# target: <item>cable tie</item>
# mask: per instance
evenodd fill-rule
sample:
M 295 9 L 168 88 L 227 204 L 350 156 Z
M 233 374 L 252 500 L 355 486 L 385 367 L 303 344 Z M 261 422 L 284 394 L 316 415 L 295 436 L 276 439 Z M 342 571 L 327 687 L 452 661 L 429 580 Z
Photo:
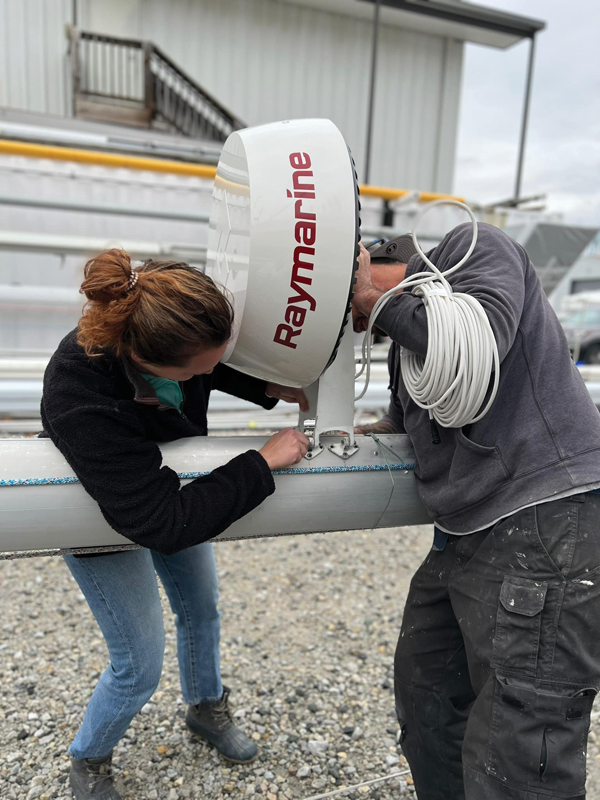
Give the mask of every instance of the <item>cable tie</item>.
M 427 290 L 427 297 L 436 296 L 445 297 L 452 300 L 453 298 L 452 294 L 445 286 L 440 283 L 429 283 Z

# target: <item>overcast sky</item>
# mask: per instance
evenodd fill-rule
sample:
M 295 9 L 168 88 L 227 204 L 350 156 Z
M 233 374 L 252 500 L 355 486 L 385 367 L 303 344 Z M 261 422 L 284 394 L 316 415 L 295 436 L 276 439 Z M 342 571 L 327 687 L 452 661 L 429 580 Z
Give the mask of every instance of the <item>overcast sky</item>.
M 549 210 L 563 212 L 568 222 L 600 225 L 600 0 L 477 0 L 493 7 L 546 21 L 548 27 L 537 36 L 535 66 L 522 191 L 523 195 L 547 193 Z M 496 201 L 513 196 L 529 42 L 522 42 L 505 51 L 470 44 L 466 45 L 455 192 L 472 201 Z

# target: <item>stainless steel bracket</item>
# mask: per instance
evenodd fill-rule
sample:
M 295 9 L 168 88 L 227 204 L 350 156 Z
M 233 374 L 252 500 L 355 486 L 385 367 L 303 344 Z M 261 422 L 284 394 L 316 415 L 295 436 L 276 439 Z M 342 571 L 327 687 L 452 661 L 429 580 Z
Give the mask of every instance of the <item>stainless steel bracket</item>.
M 336 358 L 327 371 L 313 384 L 304 389 L 309 403 L 309 411 L 300 413 L 299 429 L 305 433 L 312 443 L 305 458 L 309 460 L 316 458 L 323 450 L 321 443 L 321 436 L 326 433 L 335 433 L 343 437 L 341 442 L 329 446 L 329 450 L 341 459 L 346 460 L 359 450 L 354 438 L 354 423 L 355 363 L 352 330 L 348 326 L 339 346 Z

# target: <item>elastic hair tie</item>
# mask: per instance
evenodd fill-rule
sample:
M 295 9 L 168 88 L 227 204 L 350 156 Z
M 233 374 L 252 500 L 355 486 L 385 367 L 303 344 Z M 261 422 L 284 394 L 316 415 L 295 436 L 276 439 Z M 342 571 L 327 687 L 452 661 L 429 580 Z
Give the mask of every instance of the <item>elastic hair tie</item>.
M 130 275 L 128 280 L 127 291 L 131 291 L 136 285 L 139 278 L 139 275 L 137 271 L 131 270 Z

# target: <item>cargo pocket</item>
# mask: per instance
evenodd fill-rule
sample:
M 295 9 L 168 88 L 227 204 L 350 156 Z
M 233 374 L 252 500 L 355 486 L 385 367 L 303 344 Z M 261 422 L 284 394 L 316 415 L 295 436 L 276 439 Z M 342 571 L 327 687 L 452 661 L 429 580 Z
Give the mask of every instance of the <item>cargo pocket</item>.
M 535 676 L 540 637 L 541 615 L 549 582 L 536 581 L 506 575 L 501 588 L 496 623 L 492 657 L 492 667 L 522 672 L 526 675 Z
M 550 792 L 553 797 L 572 797 L 584 794 L 586 774 L 586 743 L 590 722 L 590 713 L 597 688 L 564 690 L 571 693 L 556 694 L 553 686 L 547 691 L 503 675 L 497 674 L 487 768 L 487 773 L 508 785 L 517 785 L 528 790 Z

